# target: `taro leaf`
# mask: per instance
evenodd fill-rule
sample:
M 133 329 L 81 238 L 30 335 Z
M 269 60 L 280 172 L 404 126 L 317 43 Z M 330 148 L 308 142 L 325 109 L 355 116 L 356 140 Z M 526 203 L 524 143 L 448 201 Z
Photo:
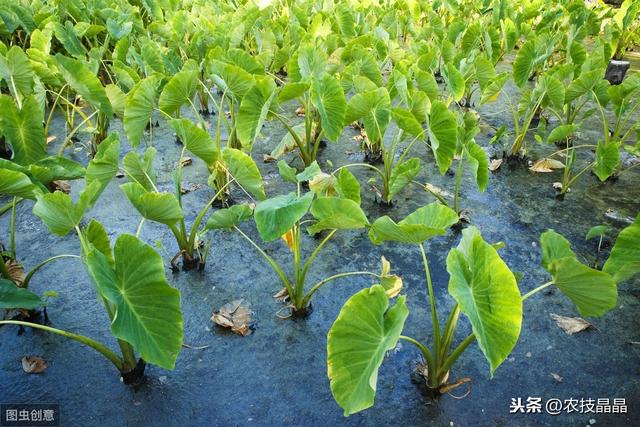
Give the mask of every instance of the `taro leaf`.
M 198 83 L 199 70 L 197 65 L 194 60 L 189 60 L 184 65 L 181 71 L 172 76 L 170 80 L 165 85 L 159 97 L 158 104 L 160 110 L 169 115 L 173 115 L 175 112 L 179 111 L 182 105 L 190 101 L 194 96 Z
M 156 94 L 159 81 L 157 76 L 150 76 L 141 81 L 129 92 L 126 103 L 123 122 L 125 132 L 130 143 L 133 147 L 137 147 L 147 126 L 151 119 L 154 110 Z
M 412 158 L 395 166 L 392 170 L 389 180 L 389 192 L 388 197 L 389 201 L 411 182 L 419 174 L 421 167 L 421 163 L 419 158 Z
M 457 145 L 457 122 L 455 114 L 451 112 L 443 101 L 433 100 L 429 117 L 429 137 L 431 146 L 433 151 L 441 174 L 444 174 L 451 165 Z
M 616 283 L 611 275 L 605 272 L 593 269 L 581 263 L 574 257 L 566 257 L 552 262 L 551 266 L 554 284 L 576 305 L 581 316 L 600 316 L 615 307 L 617 299 L 617 288 Z
M 248 205 L 242 204 L 240 205 L 234 205 L 226 209 L 219 209 L 212 214 L 207 221 L 206 225 L 206 229 L 212 230 L 219 229 L 231 229 L 249 218 L 253 215 L 253 209 Z
M 301 123 L 294 126 L 285 134 L 281 140 L 273 150 L 270 154 L 272 158 L 278 158 L 282 156 L 282 155 L 295 149 L 297 145 L 295 140 L 291 132 L 294 132 L 298 139 L 302 141 L 305 139 L 305 123 Z
M 94 182 L 100 183 L 97 191 L 93 194 L 89 201 L 90 206 L 93 206 L 97 199 L 118 171 L 118 167 L 120 148 L 119 133 L 111 133 L 98 147 L 98 151 L 87 167 L 85 179 L 87 188 Z
M 152 248 L 131 235 L 123 234 L 117 240 L 114 249 L 115 269 L 110 264 L 106 257 L 100 251 L 92 249 L 86 257 L 87 268 L 100 294 L 112 304 L 115 311 L 111 327 L 114 336 L 131 344 L 144 360 L 165 369 L 173 369 L 182 345 L 183 333 L 179 291 L 171 287 L 166 280 L 163 259 Z
M 500 257 L 495 249 L 482 238 L 479 231 L 474 227 L 463 230 L 463 238 L 457 248 L 452 249 L 447 257 L 447 270 L 450 275 L 448 291 L 460 306 L 460 310 L 468 317 L 479 346 L 490 365 L 491 376 L 512 351 L 519 337 L 522 319 L 522 301 L 515 277 L 507 265 Z
M 12 282 L 8 280 L 0 278 L 0 309 L 15 309 L 17 308 L 31 310 L 45 305 L 44 301 L 42 301 L 40 297 L 27 289 L 18 287 Z
M 69 21 L 65 21 L 64 26 L 60 23 L 54 23 L 54 33 L 56 38 L 64 47 L 67 52 L 73 56 L 78 58 L 86 56 L 86 50 L 77 36 L 73 24 Z
M 237 131 L 238 137 L 245 148 L 250 149 L 258 135 L 267 116 L 276 93 L 276 86 L 272 79 L 268 78 L 256 78 L 256 84 L 246 93 L 241 102 L 237 119 Z
M 59 191 L 53 193 L 49 193 L 39 196 L 36 203 L 33 208 L 33 213 L 41 219 L 52 233 L 60 236 L 64 236 L 71 230 L 78 225 L 84 212 L 77 209 L 69 195 Z
M 18 99 L 22 99 L 33 92 L 33 83 L 34 73 L 29 59 L 22 49 L 16 45 L 7 51 L 6 56 L 0 55 L 0 78 L 4 79 L 13 97 Z
M 174 130 L 186 149 L 204 161 L 209 166 L 213 166 L 217 160 L 219 155 L 217 148 L 213 140 L 207 131 L 198 126 L 188 119 L 172 119 L 169 123 Z
M 267 196 L 265 195 L 264 185 L 261 174 L 254 160 L 247 154 L 239 150 L 227 147 L 223 149 L 222 156 L 226 166 L 230 173 L 235 179 L 240 186 L 259 200 L 265 200 Z
M 542 266 L 546 269 L 551 272 L 551 263 L 557 260 L 567 257 L 571 257 L 575 258 L 576 256 L 572 249 L 569 241 L 564 237 L 558 233 L 552 230 L 548 230 L 541 234 L 540 239 L 542 254 Z
M 39 106 L 37 99 L 33 96 L 26 97 L 20 110 L 11 97 L 0 95 L 0 110 L 2 113 L 0 116 L 0 129 L 11 147 L 13 154 L 13 161 L 19 165 L 26 166 L 42 159 L 47 156 L 43 123 L 43 114 Z
M 609 227 L 605 225 L 599 225 L 591 228 L 590 228 L 585 237 L 585 240 L 589 240 L 598 237 L 598 238 L 602 237 L 609 231 Z
M 505 72 L 498 75 L 482 92 L 480 101 L 480 105 L 495 101 L 501 93 L 503 88 L 509 77 L 509 74 Z
M 464 95 L 465 89 L 465 81 L 464 77 L 460 71 L 452 64 L 448 63 L 442 69 L 442 74 L 447 84 L 448 91 L 456 102 L 460 101 Z
M 618 283 L 628 280 L 640 271 L 640 215 L 638 215 L 633 223 L 620 232 L 613 247 L 610 255 L 603 267 L 603 271 L 607 272 L 613 276 L 614 280 Z
M 183 219 L 184 215 L 179 203 L 174 194 L 149 191 L 139 184 L 134 182 L 130 182 L 121 185 L 120 187 L 132 204 L 144 218 L 170 226 Z
M 282 103 L 301 97 L 310 87 L 309 83 L 295 82 L 289 82 L 280 89 L 278 96 L 278 103 Z
M 390 274 L 391 266 L 390 262 L 382 255 L 381 262 L 380 285 L 384 288 L 386 293 L 389 298 L 393 298 L 397 296 L 401 290 L 403 286 L 403 282 L 400 276 Z
M 305 182 L 311 181 L 314 177 L 322 172 L 317 162 L 315 160 L 301 172 L 296 175 L 296 181 L 300 183 Z
M 278 239 L 293 227 L 308 211 L 314 196 L 314 192 L 309 192 L 301 197 L 297 197 L 295 193 L 291 193 L 274 197 L 258 203 L 254 212 L 254 215 L 257 228 L 262 238 L 265 242 L 269 242 Z
M 341 85 L 335 78 L 329 75 L 325 75 L 321 78 L 314 81 L 311 87 L 311 102 L 317 110 L 320 117 L 321 125 L 325 135 L 331 141 L 337 141 L 342 133 L 347 107 L 345 96 Z
M 127 96 L 120 87 L 114 84 L 109 84 L 104 87 L 105 91 L 113 110 L 113 113 L 117 116 L 122 119 L 124 117 L 124 113 L 126 106 Z
M 482 147 L 473 141 L 471 141 L 466 144 L 466 148 L 469 156 L 468 156 L 467 160 L 470 165 L 472 172 L 479 190 L 482 192 L 485 190 L 488 183 L 489 173 L 489 165 L 486 153 L 482 148 Z
M 536 60 L 537 53 L 536 48 L 536 39 L 533 38 L 526 41 L 519 50 L 513 63 L 513 80 L 520 88 L 527 82 L 533 71 Z
M 542 266 L 551 273 L 554 285 L 575 303 L 581 316 L 600 316 L 615 306 L 617 298 L 617 288 L 612 276 L 607 273 L 593 269 L 579 262 L 568 241 L 561 235 L 552 230 L 548 230 L 540 236 L 542 252 Z
M 230 48 L 226 53 L 226 58 L 232 63 L 242 68 L 251 74 L 257 74 L 264 75 L 264 66 L 259 62 L 257 58 L 253 56 L 244 50 L 235 48 Z
M 28 176 L 21 172 L 7 169 L 0 168 L 0 194 L 1 194 L 35 200 L 38 195 L 42 194 L 42 190 L 31 181 Z
M 148 191 L 152 191 L 155 189 L 156 175 L 153 163 L 157 150 L 153 147 L 148 147 L 142 157 L 133 151 L 131 151 L 123 158 L 123 168 L 128 179 L 139 184 Z
M 423 130 L 422 126 L 418 120 L 411 111 L 399 107 L 395 107 L 391 109 L 391 113 L 394 120 L 399 128 L 409 135 L 414 138 L 424 139 L 425 135 L 425 131 Z
M 315 193 L 319 197 L 336 197 L 338 194 L 336 189 L 337 181 L 336 177 L 332 175 L 321 172 L 308 181 L 309 189 Z
M 44 184 L 48 184 L 57 180 L 73 180 L 83 178 L 86 172 L 84 167 L 78 163 L 63 157 L 50 156 L 42 159 L 28 166 L 29 171 L 34 178 Z
M 88 102 L 95 110 L 104 113 L 109 116 L 113 113 L 112 107 L 108 97 L 102 84 L 96 75 L 82 61 L 66 57 L 60 54 L 56 54 L 56 60 L 63 78 L 75 92 Z
M 327 343 L 327 354 L 328 376 L 331 383 L 331 391 L 336 401 L 344 410 L 345 417 L 373 406 L 376 391 L 378 372 L 387 351 L 395 348 L 409 313 L 404 296 L 400 296 L 394 306 L 388 309 L 389 299 L 381 285 L 375 285 L 370 288 L 362 290 L 350 297 L 343 307 L 328 334 Z
M 216 60 L 212 62 L 212 79 L 218 88 L 228 96 L 234 97 L 235 101 L 240 102 L 245 95 L 254 85 L 254 77 L 242 68 L 232 64 L 224 63 Z
M 434 202 L 416 210 L 401 221 L 397 223 L 387 216 L 380 217 L 373 223 L 369 231 L 369 236 L 372 242 L 377 245 L 387 241 L 395 241 L 405 243 L 419 244 L 433 237 L 446 234 L 448 228 L 458 222 L 459 218 L 455 211 L 441 204 Z
M 381 88 L 374 90 L 355 94 L 350 98 L 348 103 L 345 121 L 347 125 L 362 118 L 365 129 L 370 140 L 374 142 L 382 140 L 386 129 L 390 121 L 390 106 L 391 104 L 388 92 L 385 88 Z
M 493 64 L 490 60 L 483 56 L 478 56 L 474 62 L 474 66 L 475 76 L 478 81 L 479 86 L 482 93 L 484 93 L 491 83 L 496 80 L 497 74 L 495 68 Z
M 620 162 L 620 152 L 619 154 L 621 143 L 619 142 L 607 142 L 599 141 L 596 150 L 596 162 L 594 168 L 594 172 L 601 181 L 604 181 L 614 173 Z
M 114 265 L 113 253 L 111 247 L 111 242 L 105 228 L 101 223 L 94 219 L 92 219 L 88 226 L 83 231 L 84 238 L 96 249 L 102 253 L 107 259 L 110 265 Z
M 286 161 L 280 160 L 277 165 L 279 173 L 283 180 L 289 182 L 293 183 L 297 183 L 296 176 L 297 172 L 295 168 L 289 166 Z
M 571 124 L 567 125 L 561 125 L 553 129 L 550 133 L 547 139 L 547 143 L 555 143 L 561 141 L 563 141 L 571 135 L 577 130 L 579 126 Z
M 368 226 L 369 222 L 365 214 L 357 203 L 352 200 L 333 197 L 324 197 L 315 199 L 311 206 L 310 212 L 317 221 L 317 222 L 308 228 L 308 232 L 313 235 L 323 230 L 334 229 L 359 229 Z
M 336 187 L 338 194 L 341 198 L 350 199 L 357 203 L 359 205 L 361 201 L 360 189 L 360 185 L 358 181 L 352 173 L 346 168 L 342 168 L 337 176 Z

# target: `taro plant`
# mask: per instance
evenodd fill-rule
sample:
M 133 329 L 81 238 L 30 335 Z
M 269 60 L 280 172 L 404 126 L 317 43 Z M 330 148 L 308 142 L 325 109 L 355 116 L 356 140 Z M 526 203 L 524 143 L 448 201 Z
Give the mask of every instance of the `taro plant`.
M 418 245 L 422 256 L 428 291 L 434 342 L 430 347 L 415 338 L 402 335 L 405 321 L 409 314 L 405 296 L 399 296 L 393 306 L 389 307 L 393 295 L 376 285 L 355 294 L 346 302 L 328 334 L 327 353 L 328 373 L 334 397 L 347 416 L 372 406 L 375 398 L 377 374 L 387 351 L 393 349 L 401 339 L 415 345 L 420 351 L 425 362 L 418 372 L 424 376 L 429 393 L 435 397 L 461 383 L 449 381 L 452 366 L 475 340 L 489 363 L 491 376 L 512 351 L 518 340 L 521 328 L 524 301 L 549 286 L 555 286 L 573 302 L 582 316 L 600 316 L 615 307 L 617 296 L 616 283 L 629 278 L 640 271 L 637 249 L 639 220 L 622 232 L 603 271 L 593 269 L 581 263 L 571 249 L 567 240 L 551 230 L 541 235 L 542 264 L 551 274 L 552 280 L 523 295 L 519 291 L 515 276 L 497 252 L 499 244 L 493 245 L 486 242 L 475 227 L 464 229 L 459 246 L 450 250 L 447 259 L 447 270 L 450 276 L 448 290 L 455 303 L 441 328 L 442 313 L 438 311 L 424 241 L 441 234 L 458 219 L 456 213 L 445 206 L 432 204 L 419 209 L 398 223 L 387 217 L 380 218 L 371 225 L 370 236 L 373 242 L 394 241 Z M 454 345 L 456 332 L 461 312 L 468 318 L 473 332 Z
M 121 356 L 105 345 L 91 338 L 56 328 L 35 323 L 16 320 L 0 321 L 0 324 L 12 324 L 34 328 L 57 334 L 85 344 L 102 354 L 117 368 L 126 383 L 135 382 L 143 374 L 146 362 L 168 369 L 173 369 L 182 344 L 182 322 L 179 291 L 173 288 L 167 282 L 162 259 L 152 248 L 131 235 L 120 235 L 112 249 L 110 240 L 104 227 L 94 219 L 86 226 L 82 226 L 82 220 L 87 211 L 92 208 L 118 169 L 119 140 L 116 134 L 99 145 L 97 157 L 88 165 L 84 187 L 75 203 L 69 195 L 59 191 L 39 195 L 33 209 L 34 214 L 39 217 L 54 235 L 64 236 L 74 229 L 82 246 L 82 258 L 111 322 L 111 330 L 119 345 Z M 20 306 L 36 306 L 44 304 L 37 295 L 26 289 L 8 288 L 5 279 L 0 279 L 3 305 Z M 136 352 L 141 356 L 136 361 Z
M 327 284 L 337 279 L 357 275 L 368 275 L 381 280 L 386 287 L 398 286 L 399 278 L 389 274 L 389 266 L 384 263 L 381 274 L 365 271 L 359 271 L 339 273 L 322 279 L 309 287 L 307 285 L 307 275 L 315 260 L 325 246 L 334 236 L 338 230 L 349 230 L 366 228 L 369 224 L 366 216 L 360 207 L 360 187 L 356 179 L 345 168 L 337 179 L 321 173 L 316 162 L 299 174 L 282 160 L 279 164 L 281 174 L 286 181 L 296 184 L 297 190 L 291 193 L 270 198 L 258 203 L 253 213 L 255 223 L 262 240 L 266 243 L 281 239 L 287 246 L 291 253 L 293 264 L 293 277 L 288 276 L 285 268 L 272 257 L 237 225 L 252 216 L 251 206 L 237 205 L 227 209 L 217 211 L 208 219 L 206 229 L 234 229 L 258 251 L 277 274 L 285 289 L 277 295 L 290 302 L 286 308 L 290 309 L 290 314 L 285 317 L 301 317 L 310 313 L 312 296 Z M 306 231 L 312 235 L 329 230 L 305 261 L 303 260 L 304 226 L 308 224 Z M 307 181 L 312 190 L 302 195 L 301 183 Z M 314 219 L 304 219 L 308 212 Z
M 640 5 L 637 1 L 629 0 L 625 0 L 614 14 L 609 23 L 609 28 L 611 35 L 612 58 L 615 60 L 622 60 L 628 48 L 632 47 L 634 42 L 637 38 L 638 31 L 640 31 Z
M 271 113 L 273 117 L 283 124 L 287 130 L 287 134 L 271 153 L 272 157 L 277 158 L 289 151 L 296 150 L 305 167 L 309 166 L 316 160 L 323 138 L 336 142 L 342 134 L 347 106 L 344 91 L 338 79 L 330 74 L 330 69 L 326 55 L 322 48 L 311 45 L 304 45 L 293 54 L 287 65 L 289 80 L 280 90 Z M 293 100 L 298 100 L 298 113 L 304 116 L 303 123 L 295 124 L 288 118 L 276 110 L 277 105 L 282 106 Z
M 174 176 L 175 192 L 165 192 L 158 189 L 153 163 L 156 151 L 153 147 L 148 148 L 142 156 L 133 151 L 127 154 L 123 160 L 123 168 L 130 182 L 121 185 L 120 187 L 131 203 L 143 217 L 140 227 L 147 220 L 166 225 L 175 237 L 179 251 L 171 261 L 172 269 L 178 270 L 177 261 L 181 257 L 183 270 L 188 270 L 198 266 L 203 269 L 206 259 L 201 244 L 200 226 L 210 208 L 228 186 L 235 182 L 239 184 L 245 193 L 260 200 L 266 199 L 262 177 L 255 163 L 250 156 L 239 150 L 226 147 L 221 153 L 217 152 L 209 134 L 187 120 L 179 122 L 178 132 L 185 145 Z M 199 212 L 188 232 L 182 202 L 182 160 L 186 149 L 204 159 L 222 157 L 228 168 L 226 172 L 232 177 L 221 189 L 214 186 L 216 193 Z M 215 173 L 212 173 L 209 180 L 215 179 Z
M 39 197 L 54 190 L 61 181 L 79 179 L 85 175 L 85 167 L 64 157 L 48 155 L 45 135 L 42 118 L 43 114 L 35 97 L 31 95 L 24 97 L 21 102 L 5 95 L 0 95 L 0 109 L 4 113 L 0 117 L 0 132 L 11 151 L 10 159 L 0 159 L 0 193 L 11 198 L 6 210 L 10 210 L 8 248 L 0 262 L 1 276 L 7 280 L 3 284 L 5 291 L 9 289 L 7 281 L 13 282 L 13 287 L 27 288 L 34 273 L 52 261 L 65 257 L 61 255 L 47 259 L 23 276 L 23 268 L 18 260 L 15 237 L 17 204 L 24 199 L 35 200 Z M 23 306 L 17 308 L 33 309 L 34 307 Z

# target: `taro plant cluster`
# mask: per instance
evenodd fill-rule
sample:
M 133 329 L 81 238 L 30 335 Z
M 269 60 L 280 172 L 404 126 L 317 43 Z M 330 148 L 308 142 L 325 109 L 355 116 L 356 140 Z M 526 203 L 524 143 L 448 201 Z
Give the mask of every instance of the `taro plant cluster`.
M 143 1 L 110 0 L 54 2 L 0 1 L 0 194 L 4 196 L 0 215 L 8 215 L 10 227 L 0 247 L 0 309 L 20 309 L 14 319 L 0 322 L 42 329 L 84 343 L 112 361 L 127 382 L 139 378 L 147 362 L 172 370 L 183 342 L 179 291 L 168 284 L 165 262 L 175 271 L 205 268 L 209 253 L 216 250 L 216 241 L 237 233 L 273 270 L 284 306 L 280 317 L 302 317 L 310 314 L 314 293 L 337 279 L 367 275 L 377 284 L 350 297 L 328 335 L 328 372 L 334 397 L 348 415 L 373 405 L 377 373 L 386 353 L 401 339 L 416 345 L 425 361 L 421 372 L 433 397 L 450 388 L 450 367 L 476 341 L 494 372 L 514 348 L 521 330 L 523 301 L 552 285 L 573 301 L 582 316 L 601 316 L 615 305 L 618 284 L 639 272 L 640 219 L 622 231 L 601 270 L 580 263 L 567 240 L 551 230 L 541 235 L 542 265 L 553 279 L 522 296 L 514 275 L 498 252 L 500 245 L 486 242 L 477 228 L 469 227 L 445 259 L 454 306 L 447 314 L 437 308 L 426 243 L 464 220 L 461 187 L 466 174 L 481 192 L 489 186 L 489 160 L 481 131 L 493 121 L 490 103 L 505 101 L 510 124 L 495 130 L 493 153 L 517 166 L 531 159 L 534 170 L 561 174 L 557 188 L 562 197 L 589 171 L 604 182 L 640 164 L 623 158 L 640 156 L 640 73 L 615 78 L 610 75 L 611 59 L 618 61 L 638 42 L 640 3 L 626 0 L 619 9 L 579 0 L 516 2 L 485 0 L 434 2 L 313 2 Z M 340 271 L 311 283 L 308 274 L 336 234 L 365 229 L 374 245 L 390 241 L 418 246 L 429 297 L 431 343 L 402 335 L 407 310 L 402 281 L 383 257 L 381 271 Z M 82 261 L 107 314 L 120 354 L 97 340 L 39 322 L 37 313 L 55 300 L 57 288 L 38 295 L 29 288 L 35 273 L 63 257 Z M 76 235 L 81 252 L 50 257 L 25 273 L 15 232 L 19 203 L 28 204 L 54 236 Z M 113 239 L 101 223 L 87 215 L 119 172 L 127 179 L 116 188 L 140 216 L 136 235 L 122 234 Z M 373 198 L 387 209 L 414 192 L 427 192 L 436 200 L 397 222 L 385 215 L 374 220 L 362 208 L 363 198 Z M 207 173 L 202 183 L 210 197 L 193 215 L 184 204 L 183 170 L 192 160 Z M 158 133 L 169 129 L 180 148 L 168 183 L 158 172 Z M 163 227 L 175 240 L 176 253 L 166 260 L 139 237 L 144 227 Z M 272 194 L 254 158 L 263 155 L 266 162 L 277 162 L 278 179 L 291 188 L 287 194 Z M 360 154 L 352 162 L 334 165 L 322 153 L 329 143 Z M 450 192 L 424 181 L 432 174 L 452 175 Z M 468 319 L 473 332 L 459 341 L 456 336 L 461 313 Z M 583 142 L 581 131 L 596 122 L 599 137 Z M 270 242 L 281 242 L 288 257 L 267 253 Z M 282 135 L 265 153 L 260 152 L 268 134 Z M 364 186 L 353 173 L 357 168 L 369 175 Z M 122 125 L 122 135 L 112 131 L 112 124 Z

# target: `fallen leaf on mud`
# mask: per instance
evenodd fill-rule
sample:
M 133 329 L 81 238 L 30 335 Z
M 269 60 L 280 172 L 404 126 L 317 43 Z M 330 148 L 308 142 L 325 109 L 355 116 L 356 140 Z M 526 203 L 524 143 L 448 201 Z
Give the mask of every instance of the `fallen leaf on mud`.
M 452 194 L 441 188 L 436 186 L 429 183 L 425 183 L 424 186 L 425 190 L 431 193 L 433 193 L 441 196 L 445 198 L 452 198 L 453 196 Z
M 271 163 L 276 161 L 277 159 L 277 158 L 268 154 L 264 154 L 263 157 L 263 162 L 266 163 Z
M 203 185 L 194 183 L 190 183 L 181 187 L 181 194 L 183 194 L 184 195 L 197 190 L 203 187 Z
M 563 382 L 563 377 L 556 373 L 551 373 L 550 375 L 558 382 Z
M 231 116 L 231 112 L 229 111 L 225 111 L 225 113 L 224 113 L 227 118 L 230 118 Z
M 47 137 L 46 143 L 49 144 L 54 141 L 55 141 L 57 137 L 52 135 L 51 135 Z
M 280 291 L 273 295 L 273 298 L 279 301 L 280 302 L 285 302 L 289 297 L 288 291 L 286 288 L 282 288 Z
M 8 259 L 5 263 L 9 273 L 10 279 L 20 287 L 22 287 L 25 277 L 24 270 L 23 266 L 13 259 Z
M 529 169 L 534 172 L 543 173 L 553 172 L 554 169 L 560 169 L 564 168 L 564 164 L 558 160 L 546 158 L 543 158 L 534 163 Z
M 62 180 L 52 181 L 53 187 L 54 185 L 54 190 L 58 190 L 67 194 L 69 194 L 71 189 L 70 183 L 67 181 Z
M 494 172 L 498 170 L 502 164 L 503 163 L 503 159 L 492 159 L 489 165 L 489 170 L 492 172 Z
M 304 117 L 305 115 L 305 111 L 304 107 L 299 107 L 295 110 L 295 114 L 299 117 Z
M 184 167 L 191 165 L 193 161 L 191 157 L 183 157 L 181 160 L 181 165 Z
M 353 141 L 354 140 L 358 142 L 360 142 L 364 140 L 364 137 L 362 135 L 358 134 L 353 137 Z
M 557 191 L 562 191 L 563 186 L 561 182 L 555 182 L 552 184 L 554 189 Z M 571 190 L 572 189 L 568 189 L 567 192 L 570 192 Z
M 218 325 L 224 327 L 231 328 L 232 332 L 244 336 L 251 334 L 251 329 L 253 313 L 248 307 L 248 303 L 242 299 L 238 299 L 225 304 L 212 314 L 211 320 Z
M 593 326 L 585 320 L 579 317 L 566 317 L 551 313 L 550 316 L 563 331 L 569 335 L 573 335 L 574 334 L 585 330 Z
M 117 177 L 115 178 L 122 178 L 126 175 L 125 174 L 122 170 L 118 170 L 118 171 L 115 176 Z
M 36 356 L 26 356 L 22 358 L 22 367 L 24 372 L 32 374 L 38 374 L 43 372 L 48 366 L 46 362 L 43 358 Z

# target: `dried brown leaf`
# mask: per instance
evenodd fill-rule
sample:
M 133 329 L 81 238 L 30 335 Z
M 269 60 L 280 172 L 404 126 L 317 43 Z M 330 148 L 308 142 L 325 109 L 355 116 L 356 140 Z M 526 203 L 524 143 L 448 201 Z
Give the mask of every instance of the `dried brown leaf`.
M 43 372 L 48 367 L 47 362 L 43 358 L 36 356 L 26 356 L 22 358 L 22 367 L 25 372 L 31 374 L 38 374 Z
M 503 159 L 499 158 L 501 159 L 492 159 L 489 165 L 489 170 L 492 172 L 494 172 L 498 170 L 502 164 L 503 163 Z
M 243 299 L 238 300 L 234 300 L 225 304 L 218 310 L 214 312 L 211 318 L 212 321 L 220 326 L 230 328 L 235 333 L 244 336 L 251 334 L 251 326 L 253 322 L 253 313 L 249 308 L 249 304 Z
M 304 107 L 299 107 L 295 110 L 295 114 L 299 117 L 304 117 L 305 115 L 305 111 Z
M 281 302 L 285 302 L 289 297 L 288 291 L 286 288 L 282 288 L 280 291 L 273 295 L 273 298 Z
M 68 194 L 70 193 L 71 187 L 69 182 L 64 180 L 59 180 L 51 182 L 53 183 L 54 189 L 65 193 Z
M 266 163 L 271 163 L 276 161 L 277 159 L 277 158 L 268 154 L 264 154 L 263 157 L 263 162 Z
M 115 176 L 117 177 L 115 178 L 121 178 L 125 177 L 125 173 L 122 170 L 118 170 L 118 171 Z
M 51 135 L 47 137 L 46 144 L 50 144 L 51 142 L 55 141 L 57 137 L 52 135 Z
M 564 168 L 564 164 L 558 160 L 547 158 L 543 158 L 534 163 L 529 169 L 534 172 L 541 173 L 547 173 L 552 172 L 556 169 L 560 169 Z
M 556 373 L 552 373 L 550 374 L 554 379 L 555 381 L 559 382 L 563 382 L 563 377 Z
M 586 330 L 594 325 L 579 317 L 566 317 L 551 313 L 550 316 L 556 323 L 566 334 L 571 335 Z
M 181 160 L 181 165 L 184 167 L 191 165 L 193 161 L 191 157 L 183 157 Z
M 10 278 L 18 287 L 22 287 L 23 283 L 25 279 L 24 269 L 22 265 L 15 260 L 9 258 L 5 263 L 9 273 Z

